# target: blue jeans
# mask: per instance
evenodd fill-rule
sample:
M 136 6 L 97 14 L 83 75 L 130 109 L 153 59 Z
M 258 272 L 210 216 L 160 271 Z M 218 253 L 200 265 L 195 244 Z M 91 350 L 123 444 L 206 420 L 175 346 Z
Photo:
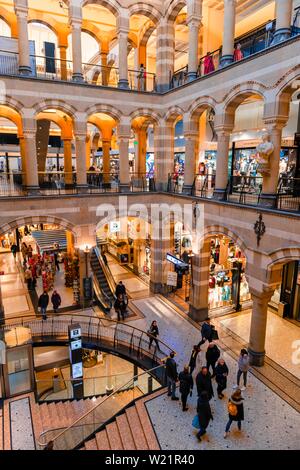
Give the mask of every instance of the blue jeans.
M 46 313 L 47 307 L 41 307 L 41 312 L 43 319 L 47 319 L 47 317 Z
M 176 389 L 176 381 L 173 379 L 167 376 L 167 380 L 168 392 L 169 396 L 171 393 L 172 397 L 175 397 Z
M 237 384 L 239 387 L 240 381 L 240 379 L 243 374 L 244 387 L 245 386 L 246 388 L 247 382 L 247 371 L 245 372 L 240 371 L 242 370 L 238 370 L 237 375 Z
M 225 431 L 228 432 L 229 432 L 229 430 L 233 421 L 230 417 L 229 420 L 226 426 L 226 427 Z M 237 421 L 238 425 L 238 429 L 241 430 L 241 421 Z
M 206 428 L 205 428 L 200 425 L 200 428 L 198 434 L 197 432 L 197 437 L 201 437 L 202 436 L 206 433 Z

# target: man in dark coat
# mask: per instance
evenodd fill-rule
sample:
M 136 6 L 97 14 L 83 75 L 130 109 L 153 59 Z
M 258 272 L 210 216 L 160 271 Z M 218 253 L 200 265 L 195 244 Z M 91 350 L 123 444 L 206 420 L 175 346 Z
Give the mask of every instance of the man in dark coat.
M 166 363 L 166 377 L 168 389 L 168 396 L 172 396 L 172 400 L 179 400 L 179 399 L 176 395 L 176 383 L 178 379 L 177 366 L 177 365 L 174 359 L 174 352 L 171 352 L 169 357 L 167 358 Z
M 121 280 L 116 287 L 116 289 L 115 294 L 117 298 L 120 294 L 124 297 L 126 294 L 126 288 L 124 284 L 123 284 Z
M 227 386 L 227 378 L 229 371 L 227 365 L 224 360 L 223 358 L 219 359 L 218 363 L 215 369 L 215 373 L 217 385 L 217 390 L 218 396 L 221 400 L 224 397 L 223 390 L 225 390 Z
M 188 395 L 192 393 L 193 385 L 193 380 L 192 376 L 189 372 L 189 366 L 185 365 L 184 369 L 179 375 L 179 381 L 180 383 L 179 390 L 181 394 L 182 408 L 183 411 L 187 411 L 188 407 L 186 406 L 187 402 L 187 399 Z
M 52 296 L 51 295 L 51 300 L 53 307 L 54 312 L 57 313 L 58 309 L 61 304 L 61 298 L 57 291 L 55 290 L 54 289 Z
M 121 321 L 121 317 L 123 322 L 125 319 L 125 315 L 127 307 L 127 305 L 121 293 L 117 296 L 117 299 L 115 300 L 114 307 L 118 317 L 118 321 Z
M 49 302 L 49 296 L 47 292 L 45 290 L 40 296 L 38 302 L 38 307 L 40 307 L 43 320 L 47 320 L 47 316 L 46 313 Z
M 202 367 L 201 371 L 197 374 L 196 381 L 198 396 L 199 397 L 203 391 L 207 392 L 208 396 L 208 400 L 210 400 L 214 395 L 214 393 L 211 380 L 211 375 L 206 367 Z
M 207 321 L 206 319 L 202 325 L 201 330 L 202 339 L 199 343 L 198 346 L 200 346 L 206 342 L 204 341 L 208 340 L 210 343 L 212 340 L 212 327 L 210 323 L 210 319 L 208 317 Z
M 197 357 L 200 351 L 200 347 L 198 345 L 194 345 L 191 355 L 189 363 L 190 370 L 190 374 L 192 374 L 196 366 Z
M 213 418 L 211 410 L 209 403 L 209 398 L 207 392 L 203 391 L 202 391 L 198 399 L 197 407 L 197 411 L 200 428 L 198 433 L 197 436 L 198 440 L 201 441 L 201 437 L 206 433 L 206 428 L 208 427 L 210 420 L 213 420 Z
M 208 347 L 206 354 L 207 368 L 209 372 L 210 365 L 212 368 L 212 373 L 213 371 L 212 378 L 215 376 L 215 367 L 216 363 L 220 356 L 220 351 L 216 344 L 213 342 L 211 342 Z

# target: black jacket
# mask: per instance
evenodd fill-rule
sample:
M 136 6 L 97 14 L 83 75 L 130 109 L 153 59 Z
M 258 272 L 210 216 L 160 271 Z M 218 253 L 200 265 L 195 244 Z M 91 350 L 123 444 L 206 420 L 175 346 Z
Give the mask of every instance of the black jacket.
M 201 371 L 197 374 L 196 381 L 196 383 L 198 396 L 200 396 L 200 395 L 202 391 L 206 391 L 208 393 L 209 399 L 210 400 L 214 394 L 214 393 L 211 380 L 211 375 L 208 371 L 206 375 L 203 375 Z
M 234 400 L 231 398 L 230 397 L 229 401 L 237 406 L 237 408 L 238 412 L 236 416 L 230 415 L 230 412 L 228 417 L 234 421 L 243 421 L 244 419 L 244 411 L 243 402 L 243 398 L 242 398 L 239 400 Z
M 52 305 L 53 303 L 53 308 L 56 309 L 61 305 L 61 298 L 59 294 L 57 292 L 56 294 L 52 294 L 51 299 Z
M 224 365 L 222 365 L 218 364 L 215 369 L 216 382 L 220 385 L 226 387 L 227 383 L 227 376 L 222 375 L 225 374 L 229 375 L 228 374 L 229 371 L 227 366 L 225 362 Z
M 177 380 L 178 376 L 177 369 L 177 365 L 174 359 L 169 357 L 166 361 L 166 376 L 174 380 Z
M 197 406 L 197 411 L 199 422 L 202 428 L 206 429 L 211 419 L 213 419 L 209 402 L 206 400 L 202 400 L 200 396 L 198 399 Z
M 116 287 L 115 295 L 118 297 L 119 294 L 125 295 L 126 294 L 126 290 L 125 285 L 120 285 L 119 283 Z
M 159 335 L 159 331 L 157 326 L 154 326 L 152 325 L 149 330 L 149 334 L 150 334 L 156 337 Z
M 189 367 L 194 368 L 195 368 L 197 357 L 199 353 L 199 351 L 195 351 L 193 348 L 191 355 L 189 363 Z
M 204 339 L 204 338 L 210 341 L 211 341 L 212 337 L 212 329 L 211 325 L 210 325 L 205 322 L 204 322 L 201 329 L 202 339 Z
M 212 347 L 207 349 L 206 356 L 206 360 L 212 362 L 217 362 L 220 356 L 220 352 L 219 348 L 215 345 Z
M 125 311 L 126 310 L 127 304 L 122 300 L 116 299 L 114 305 L 115 310 Z
M 192 375 L 183 371 L 179 373 L 179 379 L 180 383 L 179 390 L 181 394 L 188 395 L 193 387 L 193 380 Z
M 49 295 L 47 294 L 41 294 L 38 301 L 38 306 L 41 308 L 46 308 L 48 306 L 49 302 Z

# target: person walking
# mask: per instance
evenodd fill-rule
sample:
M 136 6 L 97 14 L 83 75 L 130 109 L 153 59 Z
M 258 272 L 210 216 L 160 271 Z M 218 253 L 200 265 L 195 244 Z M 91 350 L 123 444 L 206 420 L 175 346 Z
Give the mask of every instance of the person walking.
M 207 367 L 202 367 L 200 372 L 197 374 L 196 379 L 196 383 L 198 396 L 199 398 L 201 394 L 203 391 L 207 392 L 208 398 L 208 400 L 212 400 L 211 399 L 214 395 L 213 387 L 212 386 L 211 375 L 208 370 Z
M 183 371 L 179 373 L 179 380 L 180 384 L 179 386 L 179 390 L 181 394 L 182 409 L 183 411 L 187 411 L 188 410 L 187 403 L 187 399 L 189 394 L 192 395 L 193 383 L 193 379 L 191 374 L 189 371 L 189 366 L 185 364 Z
M 158 328 L 157 323 L 156 321 L 153 321 L 147 333 L 148 333 L 149 337 L 149 349 L 151 348 L 153 341 L 155 342 L 158 349 L 160 350 L 159 344 L 157 338 L 159 336 L 159 332 Z
M 57 291 L 55 290 L 54 290 L 51 297 L 51 301 L 53 306 L 54 313 L 57 313 L 59 306 L 60 308 L 61 302 L 61 297 Z
M 212 340 L 212 328 L 209 317 L 208 319 L 206 319 L 202 325 L 201 330 L 202 339 L 201 340 L 198 344 L 199 347 L 207 341 L 211 342 Z
M 243 392 L 246 388 L 247 384 L 247 374 L 250 366 L 249 363 L 249 358 L 248 351 L 245 349 L 241 349 L 240 355 L 238 361 L 237 383 L 238 384 L 233 387 L 235 388 L 239 388 L 240 380 L 240 379 L 243 374 L 243 378 L 244 386 L 240 387 Z
M 32 257 L 33 251 L 32 247 L 30 244 L 27 249 L 27 252 L 28 260 Z
M 177 365 L 174 359 L 175 353 L 172 351 L 166 361 L 166 377 L 168 389 L 168 396 L 169 396 L 173 397 L 170 399 L 175 400 L 179 400 L 179 397 L 176 396 L 176 383 L 178 379 L 177 366 Z
M 189 369 L 191 375 L 196 368 L 197 358 L 201 350 L 199 346 L 198 345 L 194 345 L 192 350 L 190 359 L 189 364 Z
M 55 268 L 58 270 L 56 271 L 60 271 L 60 269 L 58 259 L 58 254 L 56 251 L 54 254 L 54 258 Z
M 229 419 L 226 426 L 225 431 L 224 438 L 227 438 L 229 434 L 230 428 L 233 421 L 236 421 L 238 426 L 239 431 L 241 431 L 241 423 L 244 419 L 244 412 L 243 399 L 241 392 L 242 391 L 238 388 L 232 395 L 228 403 L 228 409 Z
M 210 420 L 213 420 L 213 416 L 211 410 L 209 402 L 209 397 L 206 391 L 202 391 L 198 399 L 197 406 L 197 411 L 200 428 L 198 434 L 197 432 L 197 437 L 199 441 L 201 441 L 201 437 L 205 434 L 206 434 L 206 430 L 209 424 Z
M 44 290 L 43 294 L 40 295 L 38 302 L 38 307 L 40 307 L 41 312 L 43 319 L 43 320 L 47 320 L 47 313 L 46 315 L 48 305 L 49 303 L 49 296 L 46 290 L 45 292 Z
M 14 242 L 11 246 L 11 251 L 15 260 L 16 260 L 16 257 L 18 249 L 16 244 Z
M 206 354 L 207 368 L 209 372 L 210 366 L 212 367 L 212 373 L 213 371 L 211 378 L 214 378 L 215 376 L 215 367 L 216 363 L 220 356 L 220 351 L 216 344 L 214 342 L 210 342 L 212 343 L 209 343 L 208 348 Z
M 217 385 L 217 390 L 218 396 L 221 400 L 224 396 L 223 391 L 226 389 L 227 385 L 227 379 L 229 371 L 228 367 L 223 358 L 220 358 L 215 369 L 215 374 Z
M 27 285 L 28 290 L 32 290 L 32 280 L 33 282 L 32 272 L 31 270 L 27 265 L 24 273 L 25 283 L 26 281 Z
M 127 306 L 126 301 L 125 303 L 124 296 L 120 293 L 119 293 L 115 302 L 114 305 L 115 310 L 117 314 L 118 320 L 119 321 L 124 321 L 125 319 L 125 314 Z
M 21 251 L 23 258 L 23 260 L 26 261 L 27 257 L 27 249 L 28 251 L 27 244 L 24 242 L 23 241 L 21 247 Z
M 126 297 L 126 288 L 122 281 L 119 281 L 118 286 L 117 284 L 115 294 L 117 298 L 120 294 L 124 297 L 125 295 Z

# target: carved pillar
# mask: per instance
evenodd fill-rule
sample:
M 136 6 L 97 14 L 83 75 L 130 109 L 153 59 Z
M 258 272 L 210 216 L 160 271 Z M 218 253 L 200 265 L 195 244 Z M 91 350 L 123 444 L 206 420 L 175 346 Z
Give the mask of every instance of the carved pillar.
M 234 48 L 235 27 L 236 11 L 236 0 L 224 0 L 224 14 L 223 37 L 223 41 L 222 56 L 220 60 L 220 66 L 223 67 L 232 63 L 233 62 Z
M 293 12 L 293 0 L 276 0 L 276 29 L 273 40 L 272 45 L 273 45 L 286 40 L 291 36 L 292 12 Z
M 267 320 L 268 304 L 273 294 L 273 290 L 269 289 L 263 292 L 258 292 L 250 288 L 253 304 L 250 330 L 249 347 L 248 349 L 250 358 L 250 362 L 252 365 L 261 366 L 264 364 L 265 350 L 265 340 L 266 336 Z
M 221 200 L 223 199 L 225 194 L 228 181 L 228 157 L 230 145 L 230 139 L 231 129 L 224 127 L 215 128 L 215 130 L 218 138 L 217 153 L 216 177 L 216 181 L 214 194 L 214 198 Z
M 30 75 L 32 72 L 30 64 L 30 52 L 28 32 L 28 7 L 15 6 L 15 11 L 17 18 L 18 40 L 19 65 L 19 71 L 21 75 Z

